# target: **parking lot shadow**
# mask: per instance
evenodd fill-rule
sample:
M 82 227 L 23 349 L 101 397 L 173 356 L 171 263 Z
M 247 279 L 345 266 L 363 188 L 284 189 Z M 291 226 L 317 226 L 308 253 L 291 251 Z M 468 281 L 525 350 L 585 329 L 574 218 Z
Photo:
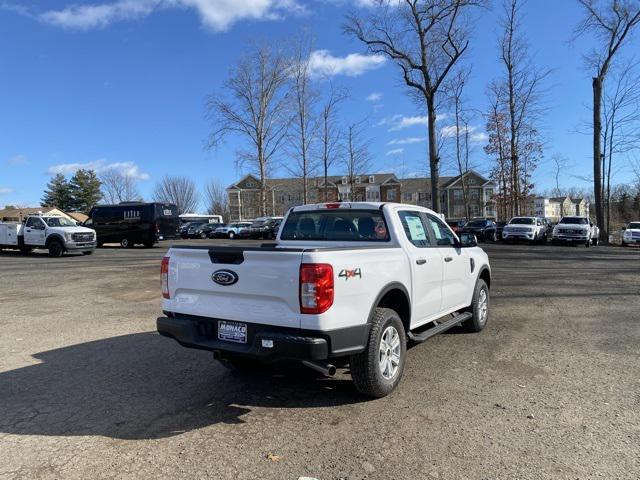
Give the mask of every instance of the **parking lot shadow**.
M 96 435 L 122 439 L 148 439 L 167 437 L 218 423 L 243 423 L 242 416 L 255 407 L 278 408 L 313 408 L 360 402 L 366 399 L 356 393 L 350 381 L 319 378 L 311 372 L 294 375 L 261 374 L 242 376 L 228 370 L 213 360 L 207 352 L 187 350 L 155 333 L 149 332 L 104 339 L 44 352 L 34 355 L 40 363 L 0 373 L 0 432 L 22 435 L 46 435 L 63 436 Z

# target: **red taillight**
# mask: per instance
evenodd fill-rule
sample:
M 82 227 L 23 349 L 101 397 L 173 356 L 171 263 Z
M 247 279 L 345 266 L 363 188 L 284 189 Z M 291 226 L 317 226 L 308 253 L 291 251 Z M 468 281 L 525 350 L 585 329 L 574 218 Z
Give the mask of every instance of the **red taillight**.
M 162 260 L 161 265 L 161 283 L 162 297 L 166 299 L 170 299 L 169 286 L 169 262 L 170 258 L 165 256 Z
M 302 314 L 319 314 L 325 312 L 332 306 L 334 298 L 334 284 L 333 269 L 331 265 L 327 264 L 302 264 L 300 270 L 300 309 Z
M 340 208 L 341 204 L 339 203 L 327 203 L 326 205 L 325 203 L 325 208 L 330 209 L 335 209 Z

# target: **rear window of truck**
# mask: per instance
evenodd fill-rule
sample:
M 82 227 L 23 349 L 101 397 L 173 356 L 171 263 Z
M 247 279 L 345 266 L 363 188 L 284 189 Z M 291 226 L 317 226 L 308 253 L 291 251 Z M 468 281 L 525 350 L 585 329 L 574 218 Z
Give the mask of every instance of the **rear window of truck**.
M 332 241 L 377 242 L 386 242 L 390 239 L 388 229 L 383 214 L 378 210 L 363 210 L 329 209 L 327 210 L 320 210 L 293 212 L 289 215 L 281 233 L 281 240 L 309 240 Z

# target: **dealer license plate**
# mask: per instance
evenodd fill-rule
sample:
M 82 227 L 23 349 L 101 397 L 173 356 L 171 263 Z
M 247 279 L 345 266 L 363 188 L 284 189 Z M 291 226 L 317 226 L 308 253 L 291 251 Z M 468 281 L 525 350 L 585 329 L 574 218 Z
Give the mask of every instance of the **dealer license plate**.
M 238 343 L 247 343 L 247 325 L 244 323 L 228 321 L 218 320 L 218 339 L 220 340 Z

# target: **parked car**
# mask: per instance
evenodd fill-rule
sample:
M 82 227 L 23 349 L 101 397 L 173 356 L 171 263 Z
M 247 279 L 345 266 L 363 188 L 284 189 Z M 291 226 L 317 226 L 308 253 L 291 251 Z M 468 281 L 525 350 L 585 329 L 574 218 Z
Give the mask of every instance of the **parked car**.
M 200 228 L 202 228 L 207 222 L 198 221 L 196 222 L 190 222 L 186 228 L 181 234 L 182 238 L 190 239 L 199 238 L 198 232 Z
M 264 219 L 254 221 L 249 228 L 249 238 L 256 239 L 275 239 L 282 219 L 281 217 L 269 217 Z
M 198 227 L 195 231 L 195 238 L 199 238 L 204 239 L 209 238 L 213 238 L 213 233 L 218 227 L 226 225 L 219 223 L 205 223 Z
M 636 222 L 630 222 L 626 227 L 623 232 L 622 237 L 622 246 L 640 245 L 640 221 Z
M 505 221 L 498 221 L 500 222 L 496 222 L 496 235 L 499 240 L 502 240 L 502 235 L 504 227 L 509 223 Z
M 591 222 L 589 218 L 578 216 L 562 217 L 558 224 L 553 228 L 552 244 L 583 244 L 587 247 L 594 245 L 598 245 L 599 233 L 599 228 Z
M 532 243 L 545 243 L 547 240 L 547 228 L 541 217 L 515 217 L 510 220 L 508 224 L 503 227 L 502 239 L 506 242 L 523 240 Z
M 436 213 L 423 207 L 390 203 L 344 202 L 329 204 L 297 206 L 289 210 L 277 237 L 278 246 L 197 248 L 186 246 L 173 246 L 161 262 L 161 278 L 164 316 L 157 319 L 157 332 L 178 341 L 184 347 L 214 351 L 215 358 L 234 368 L 252 368 L 262 361 L 295 360 L 329 376 L 348 364 L 356 388 L 367 396 L 382 397 L 392 392 L 400 382 L 407 357 L 407 341 L 420 342 L 459 324 L 470 331 L 479 332 L 485 327 L 489 315 L 491 275 L 488 256 L 477 244 L 473 235 L 463 235 L 461 241 Z
M 227 225 L 216 228 L 213 233 L 213 238 L 225 238 L 234 239 L 238 233 L 241 229 L 249 227 L 251 224 L 251 222 L 235 222 Z
M 118 243 L 125 248 L 129 248 L 137 244 L 142 244 L 149 249 L 160 240 L 177 238 L 179 221 L 176 205 L 164 203 L 124 202 L 116 205 L 98 205 L 93 207 L 89 213 L 89 219 L 85 221 L 84 225 L 95 230 L 97 234 L 97 242 L 98 248 L 105 243 Z
M 23 223 L 0 223 L 0 248 L 17 249 L 25 254 L 36 248 L 43 248 L 48 250 L 49 256 L 54 257 L 60 257 L 66 252 L 80 252 L 86 255 L 92 254 L 96 247 L 96 232 L 92 229 L 77 225 L 76 222 L 65 217 L 52 216 L 29 215 Z
M 462 228 L 465 225 L 466 221 L 464 220 L 450 220 L 446 222 L 456 234 L 459 235 Z
M 497 242 L 496 225 L 492 220 L 484 219 L 475 219 L 464 224 L 460 231 L 461 234 L 472 234 L 476 236 L 479 241 L 490 241 Z

